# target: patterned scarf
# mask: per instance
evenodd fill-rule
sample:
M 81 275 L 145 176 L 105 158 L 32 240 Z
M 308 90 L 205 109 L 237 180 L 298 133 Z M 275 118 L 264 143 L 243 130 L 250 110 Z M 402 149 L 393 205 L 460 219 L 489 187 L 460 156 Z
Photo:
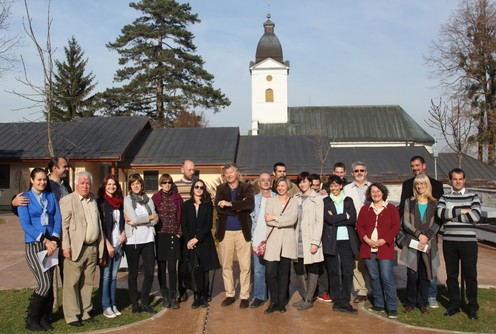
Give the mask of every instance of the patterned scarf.
M 153 214 L 152 213 L 151 209 L 148 204 L 149 198 L 146 193 L 141 194 L 143 195 L 138 195 L 133 192 L 131 192 L 130 197 L 132 201 L 133 210 L 134 209 L 136 209 L 137 204 L 139 204 L 143 206 L 147 209 L 149 215 Z

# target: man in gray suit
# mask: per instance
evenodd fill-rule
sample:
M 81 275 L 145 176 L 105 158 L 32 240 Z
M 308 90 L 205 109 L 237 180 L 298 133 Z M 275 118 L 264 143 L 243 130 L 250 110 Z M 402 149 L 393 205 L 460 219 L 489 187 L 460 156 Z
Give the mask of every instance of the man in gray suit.
M 90 192 L 92 181 L 92 175 L 88 172 L 84 171 L 78 173 L 75 178 L 76 191 L 60 199 L 60 209 L 62 217 L 62 248 L 64 259 L 63 306 L 65 320 L 69 325 L 78 327 L 83 326 L 83 322 L 92 322 L 96 321 L 88 314 L 92 308 L 92 294 L 94 277 L 96 266 L 102 262 L 104 246 L 104 239 L 96 200 Z

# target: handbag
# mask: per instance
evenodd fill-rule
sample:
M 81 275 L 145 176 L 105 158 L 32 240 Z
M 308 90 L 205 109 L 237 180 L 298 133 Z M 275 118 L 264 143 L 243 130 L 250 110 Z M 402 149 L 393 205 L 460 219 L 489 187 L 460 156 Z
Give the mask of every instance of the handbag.
M 261 241 L 259 245 L 258 244 L 257 249 L 255 253 L 258 257 L 259 256 L 263 257 L 265 253 L 266 247 L 266 243 L 272 233 L 274 229 L 274 227 L 272 227 L 272 228 L 268 235 L 266 239 Z M 283 209 L 280 214 L 281 215 L 282 215 L 288 205 L 291 198 L 289 198 Z
M 199 257 L 196 249 L 195 249 L 188 252 L 187 260 L 184 265 L 184 271 L 183 269 L 184 274 L 183 281 L 184 287 L 193 291 L 202 291 L 204 287 L 204 278 L 203 280 L 204 273 L 203 266 L 201 265 Z

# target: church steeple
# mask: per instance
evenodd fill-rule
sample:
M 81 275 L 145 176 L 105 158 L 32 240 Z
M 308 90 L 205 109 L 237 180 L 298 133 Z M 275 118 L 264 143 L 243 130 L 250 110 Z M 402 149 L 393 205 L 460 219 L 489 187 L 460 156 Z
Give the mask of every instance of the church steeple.
M 274 32 L 275 23 L 269 19 L 272 17 L 268 13 L 267 18 L 264 24 L 264 33 L 258 43 L 256 51 L 256 62 L 250 62 L 250 69 L 252 85 L 252 124 L 251 135 L 258 135 L 258 123 L 287 123 L 287 118 L 288 97 L 287 80 L 289 72 L 289 61 L 284 61 L 281 44 Z
M 259 41 L 256 52 L 256 58 L 255 63 L 258 63 L 263 60 L 267 58 L 271 58 L 283 64 L 283 56 L 282 47 L 279 40 L 275 34 L 274 30 L 275 26 L 274 22 L 270 20 L 271 16 L 269 12 L 267 15 L 267 19 L 264 24 L 264 33 Z

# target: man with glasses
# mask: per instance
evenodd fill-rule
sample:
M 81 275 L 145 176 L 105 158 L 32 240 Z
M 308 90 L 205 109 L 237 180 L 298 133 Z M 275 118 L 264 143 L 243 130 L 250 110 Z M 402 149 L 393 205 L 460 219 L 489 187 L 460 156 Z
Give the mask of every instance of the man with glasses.
M 252 259 L 254 275 L 253 289 L 254 291 L 253 298 L 250 308 L 258 308 L 266 301 L 267 297 L 266 291 L 267 291 L 265 279 L 265 262 L 262 256 L 256 255 L 257 247 L 262 241 L 266 239 L 267 226 L 265 220 L 265 206 L 267 198 L 273 197 L 277 194 L 271 190 L 271 177 L 269 173 L 263 172 L 258 176 L 258 185 L 260 189 L 260 192 L 254 196 L 254 209 L 251 213 L 252 223 Z
M 354 179 L 351 183 L 347 184 L 343 189 L 346 196 L 352 199 L 358 216 L 360 210 L 366 201 L 366 192 L 371 183 L 367 181 L 368 172 L 365 163 L 357 161 L 352 164 L 352 175 Z M 365 301 L 367 298 L 368 289 L 365 280 L 368 276 L 363 259 L 359 259 L 355 261 L 354 278 L 354 287 L 356 296 L 353 301 L 357 303 Z
M 237 166 L 233 163 L 224 166 L 224 175 L 226 182 L 218 186 L 216 192 L 215 201 L 218 217 L 216 232 L 216 238 L 219 240 L 218 251 L 222 269 L 222 273 L 226 297 L 221 305 L 225 307 L 234 303 L 235 299 L 235 284 L 233 274 L 234 253 L 236 253 L 240 270 L 240 309 L 249 308 L 251 265 L 251 255 L 252 251 L 251 242 L 251 225 L 252 223 L 250 214 L 254 208 L 254 193 L 253 186 L 249 183 L 240 181 L 240 174 Z

